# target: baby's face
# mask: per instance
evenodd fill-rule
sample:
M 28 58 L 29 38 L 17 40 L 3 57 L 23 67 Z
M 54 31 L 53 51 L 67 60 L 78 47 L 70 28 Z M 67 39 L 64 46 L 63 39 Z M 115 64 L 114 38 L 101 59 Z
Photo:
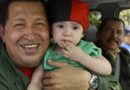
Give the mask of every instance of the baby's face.
M 63 21 L 61 22 L 57 22 L 53 23 L 52 28 L 53 34 L 53 38 L 56 43 L 60 46 L 62 46 L 62 43 L 69 42 L 74 43 L 72 44 L 77 45 L 83 36 L 83 29 L 82 25 L 76 22 L 72 21 Z

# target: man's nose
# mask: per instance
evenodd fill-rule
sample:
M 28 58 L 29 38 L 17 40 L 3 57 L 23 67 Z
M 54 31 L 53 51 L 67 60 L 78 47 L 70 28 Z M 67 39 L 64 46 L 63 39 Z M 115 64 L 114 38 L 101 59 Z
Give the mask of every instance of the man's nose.
M 117 37 L 118 35 L 116 31 L 112 31 L 112 35 L 113 37 Z
M 24 38 L 28 39 L 29 40 L 33 40 L 35 36 L 35 32 L 32 26 L 27 26 L 24 30 Z

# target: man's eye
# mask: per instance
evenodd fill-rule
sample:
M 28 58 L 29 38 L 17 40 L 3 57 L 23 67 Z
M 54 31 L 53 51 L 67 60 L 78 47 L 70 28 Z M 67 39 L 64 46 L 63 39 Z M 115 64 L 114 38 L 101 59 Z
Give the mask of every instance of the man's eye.
M 35 23 L 35 25 L 44 25 L 44 23 Z
M 74 26 L 73 25 L 72 29 L 76 30 L 80 28 L 78 26 Z
M 110 32 L 112 30 L 110 29 L 104 29 L 105 32 Z
M 25 25 L 26 24 L 16 24 L 12 27 L 21 27 Z
M 64 26 L 62 25 L 57 25 L 58 28 L 64 28 Z
M 119 30 L 117 33 L 118 33 L 118 35 L 122 34 L 122 31 Z

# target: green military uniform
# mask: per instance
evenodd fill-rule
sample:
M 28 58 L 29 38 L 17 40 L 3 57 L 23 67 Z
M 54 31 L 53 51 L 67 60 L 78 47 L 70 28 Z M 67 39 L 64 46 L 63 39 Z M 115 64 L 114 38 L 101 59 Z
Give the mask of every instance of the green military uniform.
M 0 36 L 0 49 L 1 47 L 3 42 Z
M 114 76 L 110 75 L 111 76 L 102 76 L 98 75 L 99 79 L 99 86 L 97 90 L 109 90 L 113 89 L 111 90 L 122 90 L 120 86 L 120 82 L 119 84 L 118 80 L 116 80 Z M 111 88 L 111 89 L 110 89 L 110 88 Z
M 27 76 L 24 75 L 17 67 L 12 61 L 9 57 L 3 45 L 2 48 L 0 50 L 0 90 L 26 90 L 27 86 L 30 81 Z

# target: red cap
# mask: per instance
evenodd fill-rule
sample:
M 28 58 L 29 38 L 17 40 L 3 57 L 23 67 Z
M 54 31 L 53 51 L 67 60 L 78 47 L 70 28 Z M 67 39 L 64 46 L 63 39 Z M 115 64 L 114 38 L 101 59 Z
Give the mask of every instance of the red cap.
M 70 20 L 75 21 L 79 23 L 83 26 L 84 31 L 85 33 L 85 31 L 89 26 L 89 15 L 88 17 L 89 13 L 88 15 L 89 7 L 87 2 L 83 2 L 76 0 L 72 0 L 72 6 Z
M 89 10 L 89 6 L 87 2 L 82 2 L 78 0 L 50 0 L 48 3 L 48 13 L 49 19 L 51 23 L 62 21 L 74 21 L 80 23 L 83 27 L 84 32 L 83 30 L 84 33 L 85 31 L 89 26 L 89 15 L 88 17 L 89 13 L 88 14 Z

